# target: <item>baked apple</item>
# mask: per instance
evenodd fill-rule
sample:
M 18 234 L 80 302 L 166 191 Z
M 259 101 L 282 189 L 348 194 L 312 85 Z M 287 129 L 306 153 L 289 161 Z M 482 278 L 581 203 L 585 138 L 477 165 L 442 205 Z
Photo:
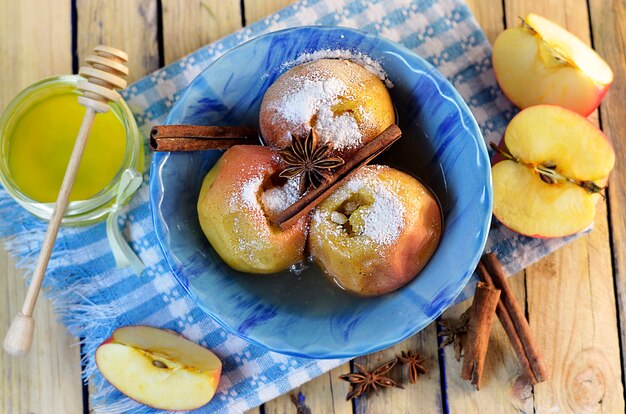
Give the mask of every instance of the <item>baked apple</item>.
M 395 122 L 395 112 L 388 92 L 383 82 L 375 75 L 356 63 L 341 59 L 321 59 L 296 66 L 283 74 L 269 87 L 264 96 L 260 111 L 260 130 L 264 140 L 267 144 L 281 149 L 291 144 L 291 136 L 305 136 L 312 127 L 317 133 L 322 144 L 330 142 L 337 153 L 344 157 L 348 157 Z
M 268 216 L 289 206 L 299 197 L 298 185 L 290 180 L 285 183 L 275 183 L 275 178 L 283 165 L 275 150 L 261 146 L 236 146 L 227 150 L 205 177 L 201 189 L 197 206 L 199 221 L 204 234 L 220 257 L 233 269 L 248 273 L 270 274 L 284 270 L 304 260 L 304 250 L 307 234 L 307 217 L 303 217 L 291 227 L 283 231 L 269 221 Z
M 430 191 L 415 178 L 405 173 L 386 166 L 365 166 L 321 203 L 312 215 L 309 239 L 310 253 L 329 278 L 346 291 L 365 296 L 381 295 L 395 290 L 412 280 L 426 264 L 438 245 L 442 229 L 442 215 L 438 202 Z

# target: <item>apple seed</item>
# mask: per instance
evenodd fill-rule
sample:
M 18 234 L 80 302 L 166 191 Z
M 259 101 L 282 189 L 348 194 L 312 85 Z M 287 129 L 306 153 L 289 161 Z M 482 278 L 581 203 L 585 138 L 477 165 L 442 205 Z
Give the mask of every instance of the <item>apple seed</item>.
M 492 149 L 507 159 L 529 167 L 538 173 L 541 180 L 548 184 L 556 184 L 560 182 L 567 182 L 579 186 L 590 194 L 599 193 L 607 187 L 602 187 L 591 181 L 587 181 L 577 180 L 563 175 L 556 171 L 556 165 L 552 162 L 548 162 L 538 165 L 526 163 L 513 155 L 506 149 L 501 148 L 491 141 L 489 144 Z
M 169 367 L 166 364 L 159 360 L 153 360 L 152 363 L 155 367 L 162 368 L 163 368 L 165 369 Z

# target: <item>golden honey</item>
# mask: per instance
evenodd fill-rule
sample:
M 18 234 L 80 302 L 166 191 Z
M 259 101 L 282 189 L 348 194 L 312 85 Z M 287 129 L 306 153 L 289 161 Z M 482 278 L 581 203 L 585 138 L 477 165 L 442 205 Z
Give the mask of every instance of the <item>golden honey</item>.
M 77 94 L 66 93 L 50 97 L 32 106 L 17 122 L 8 145 L 8 158 L 9 168 L 16 185 L 29 197 L 40 202 L 54 202 L 58 194 L 86 108 L 77 103 Z M 126 134 L 122 122 L 110 111 L 97 115 L 83 155 L 76 179 L 70 195 L 70 201 L 87 200 L 98 193 L 111 182 L 121 168 L 126 149 Z
M 75 75 L 62 75 L 41 80 L 24 89 L 9 103 L 0 116 L 0 183 L 13 199 L 31 213 L 43 219 L 49 220 L 86 110 L 78 101 L 77 83 L 83 79 Z M 120 181 L 124 170 L 129 169 L 142 172 L 144 159 L 143 142 L 132 113 L 122 98 L 121 101 L 109 103 L 110 111 L 97 115 L 84 152 L 63 220 L 63 224 L 79 225 L 93 223 L 105 218 L 114 207 Z

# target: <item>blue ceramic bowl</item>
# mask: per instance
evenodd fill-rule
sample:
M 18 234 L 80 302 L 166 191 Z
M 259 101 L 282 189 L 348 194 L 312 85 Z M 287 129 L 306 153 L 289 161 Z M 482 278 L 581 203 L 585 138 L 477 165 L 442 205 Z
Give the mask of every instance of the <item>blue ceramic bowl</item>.
M 435 68 L 407 49 L 384 39 L 353 30 L 333 27 L 301 27 L 272 33 L 252 40 L 229 52 L 213 63 L 194 80 L 173 107 L 166 121 L 170 124 L 229 125 L 258 126 L 259 107 L 265 91 L 286 68 L 284 64 L 294 60 L 304 53 L 328 49 L 342 49 L 364 53 L 380 63 L 395 86 L 390 91 L 404 136 L 378 161 L 411 172 L 433 189 L 443 207 L 445 228 L 440 245 L 428 264 L 413 281 L 395 293 L 373 298 L 351 296 L 332 285 L 315 265 L 298 275 L 286 271 L 273 277 L 244 274 L 234 271 L 221 260 L 204 237 L 197 218 L 196 201 L 203 178 L 222 153 L 217 151 L 186 153 L 154 153 L 150 182 L 151 207 L 158 240 L 175 276 L 202 309 L 227 329 L 251 342 L 277 352 L 312 358 L 352 357 L 385 348 L 414 334 L 428 325 L 450 305 L 469 279 L 484 248 L 491 216 L 492 194 L 489 160 L 480 131 L 463 99 Z

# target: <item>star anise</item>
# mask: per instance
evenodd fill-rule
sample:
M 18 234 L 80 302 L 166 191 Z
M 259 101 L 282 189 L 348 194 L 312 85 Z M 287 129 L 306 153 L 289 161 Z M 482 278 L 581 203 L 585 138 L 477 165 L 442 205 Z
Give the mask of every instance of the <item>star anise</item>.
M 315 131 L 312 128 L 305 139 L 292 136 L 292 144 L 278 152 L 287 165 L 280 173 L 280 177 L 289 178 L 300 176 L 300 193 L 304 194 L 308 189 L 317 187 L 329 178 L 332 169 L 344 164 L 344 160 L 340 157 L 336 156 L 328 156 L 332 150 L 332 145 L 328 143 L 319 146 L 319 139 Z
M 397 363 L 399 359 L 395 358 L 394 359 L 381 365 L 372 371 L 368 371 L 361 365 L 355 362 L 354 365 L 359 372 L 346 374 L 339 376 L 340 379 L 347 381 L 352 385 L 352 388 L 346 397 L 346 401 L 358 397 L 365 393 L 369 397 L 373 389 L 379 395 L 379 387 L 383 388 L 390 387 L 404 388 L 402 385 L 387 377 L 386 375 Z
M 441 332 L 438 333 L 438 336 L 444 336 L 446 337 L 439 347 L 441 349 L 452 343 L 454 344 L 455 356 L 458 362 L 460 361 L 462 350 L 463 349 L 462 338 L 466 335 L 467 331 L 471 306 L 460 316 L 459 320 L 455 322 L 445 319 L 439 322 L 439 325 L 443 328 Z
M 402 351 L 399 360 L 403 365 L 408 365 L 409 373 L 409 379 L 410 383 L 414 384 L 417 382 L 417 378 L 419 374 L 425 374 L 428 370 L 423 366 L 424 360 L 418 353 L 410 351 Z

